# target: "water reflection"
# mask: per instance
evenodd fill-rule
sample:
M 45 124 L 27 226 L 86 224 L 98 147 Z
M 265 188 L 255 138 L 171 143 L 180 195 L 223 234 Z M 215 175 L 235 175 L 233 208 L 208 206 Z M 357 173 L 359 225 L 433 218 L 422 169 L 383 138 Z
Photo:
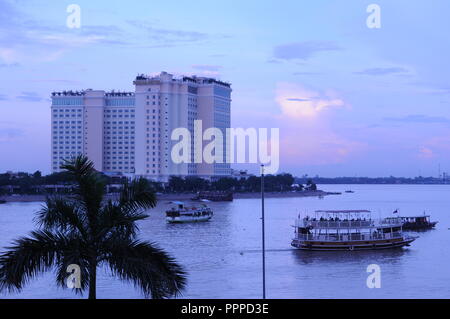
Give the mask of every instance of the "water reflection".
M 302 265 L 307 265 L 319 263 L 324 264 L 332 264 L 337 263 L 341 264 L 350 263 L 365 263 L 369 264 L 373 263 L 394 264 L 403 262 L 402 258 L 412 253 L 409 249 L 400 248 L 398 249 L 375 250 L 369 251 L 304 251 L 296 249 L 291 250 L 296 262 Z

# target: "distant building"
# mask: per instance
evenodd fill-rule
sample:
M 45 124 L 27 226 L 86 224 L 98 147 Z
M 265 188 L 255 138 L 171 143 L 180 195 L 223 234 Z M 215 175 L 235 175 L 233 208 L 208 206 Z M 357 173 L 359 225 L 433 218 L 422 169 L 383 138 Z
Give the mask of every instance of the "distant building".
M 6 170 L 5 175 L 7 175 L 10 179 L 15 178 L 16 178 L 20 177 L 20 176 L 19 172 L 7 171 Z
M 217 127 L 225 134 L 225 130 L 230 127 L 231 84 L 210 78 L 193 76 L 176 78 L 170 74 L 163 72 L 156 76 L 138 75 L 134 82 L 135 92 L 108 92 L 90 89 L 79 92 L 65 91 L 52 93 L 51 167 L 53 172 L 58 172 L 64 158 L 69 158 L 78 154 L 85 154 L 93 161 L 97 170 L 107 173 L 118 173 L 143 176 L 157 180 L 166 180 L 169 175 L 195 175 L 207 177 L 218 176 L 226 176 L 231 174 L 230 163 L 186 163 L 176 164 L 171 159 L 171 148 L 177 141 L 171 141 L 171 133 L 175 128 L 185 127 L 194 135 L 194 120 L 202 120 L 203 131 L 210 127 Z M 223 151 L 224 162 L 227 155 L 225 145 Z
M 247 170 L 233 170 L 232 168 L 231 173 L 231 177 L 239 179 L 247 179 L 252 176 L 256 176 L 253 174 L 249 174 Z

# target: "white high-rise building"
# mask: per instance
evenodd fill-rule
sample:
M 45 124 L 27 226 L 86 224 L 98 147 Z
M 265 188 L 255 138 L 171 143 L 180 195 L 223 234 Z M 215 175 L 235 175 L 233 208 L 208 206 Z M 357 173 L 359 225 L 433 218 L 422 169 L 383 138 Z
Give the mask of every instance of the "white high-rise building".
M 88 156 L 94 163 L 97 170 L 112 173 L 118 172 L 143 176 L 159 180 L 165 180 L 172 175 L 195 175 L 207 177 L 216 176 L 225 176 L 231 174 L 230 164 L 225 163 L 226 157 L 226 144 L 222 150 L 215 148 L 224 163 L 174 163 L 171 158 L 171 148 L 177 141 L 171 141 L 171 132 L 177 128 L 187 128 L 194 137 L 194 120 L 202 120 L 202 131 L 213 126 L 220 129 L 225 137 L 225 130 L 230 127 L 230 113 L 231 91 L 230 84 L 206 77 L 186 76 L 176 78 L 170 74 L 163 72 L 156 76 L 138 75 L 134 81 L 135 92 L 107 92 L 99 90 L 87 90 L 80 92 L 65 91 L 52 93 L 52 172 L 58 172 L 63 159 L 82 153 Z M 192 138 L 191 156 L 194 160 L 194 139 Z

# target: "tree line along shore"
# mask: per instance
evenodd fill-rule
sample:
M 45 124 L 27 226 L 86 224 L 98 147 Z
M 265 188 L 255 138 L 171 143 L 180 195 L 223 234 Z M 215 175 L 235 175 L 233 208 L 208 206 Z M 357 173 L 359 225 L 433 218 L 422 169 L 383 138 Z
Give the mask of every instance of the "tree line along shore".
M 260 196 L 261 186 L 261 178 L 251 175 L 244 177 L 224 177 L 214 180 L 210 180 L 194 176 L 181 177 L 172 175 L 167 182 L 148 181 L 150 187 L 157 195 L 158 199 L 169 199 L 184 200 L 193 198 L 198 192 L 207 191 L 232 192 L 235 198 L 255 198 Z M 42 201 L 47 196 L 53 194 L 72 194 L 74 185 L 73 177 L 65 172 L 55 173 L 44 176 L 38 171 L 32 174 L 26 173 L 10 173 L 0 174 L 0 199 L 9 202 L 25 202 Z M 288 197 L 321 196 L 335 194 L 319 190 L 313 180 L 309 179 L 303 183 L 295 183 L 295 178 L 290 174 L 269 175 L 265 176 L 265 191 L 267 197 Z M 126 176 L 110 176 L 99 173 L 105 184 L 107 196 L 113 196 L 118 193 L 127 180 Z
M 342 193 L 334 192 L 329 192 L 321 190 L 314 191 L 307 191 L 265 192 L 265 198 L 278 198 L 301 197 L 319 197 L 331 195 L 339 195 Z M 41 194 L 33 195 L 24 195 L 17 194 L 13 195 L 6 195 L 0 196 L 0 200 L 7 202 L 43 202 L 48 195 Z M 158 200 L 174 200 L 185 201 L 190 200 L 195 197 L 198 193 L 157 193 L 156 196 Z M 260 198 L 261 195 L 260 192 L 256 192 L 246 193 L 243 192 L 239 193 L 234 193 L 233 195 L 234 199 L 239 199 Z M 115 194 L 105 195 L 105 198 L 115 198 Z

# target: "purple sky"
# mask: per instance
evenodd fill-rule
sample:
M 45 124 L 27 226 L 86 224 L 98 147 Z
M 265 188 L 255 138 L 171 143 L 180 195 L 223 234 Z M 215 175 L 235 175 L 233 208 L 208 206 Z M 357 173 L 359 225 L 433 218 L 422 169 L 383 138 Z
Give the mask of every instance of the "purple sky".
M 279 127 L 281 143 L 281 171 L 288 171 L 298 175 L 345 176 L 396 176 L 437 175 L 439 163 L 443 171 L 450 171 L 450 120 L 449 103 L 450 87 L 448 83 L 450 47 L 448 39 L 450 1 L 344 1 L 321 0 L 315 1 L 82 1 L 25 1 L 1 0 L 0 8 L 0 171 L 13 170 L 50 172 L 50 93 L 55 90 L 103 89 L 132 90 L 132 81 L 137 73 L 171 72 L 213 76 L 232 83 L 232 127 Z M 66 25 L 66 7 L 73 2 L 81 6 L 81 29 L 69 29 Z M 381 29 L 368 29 L 366 6 L 375 2 L 381 6 Z

